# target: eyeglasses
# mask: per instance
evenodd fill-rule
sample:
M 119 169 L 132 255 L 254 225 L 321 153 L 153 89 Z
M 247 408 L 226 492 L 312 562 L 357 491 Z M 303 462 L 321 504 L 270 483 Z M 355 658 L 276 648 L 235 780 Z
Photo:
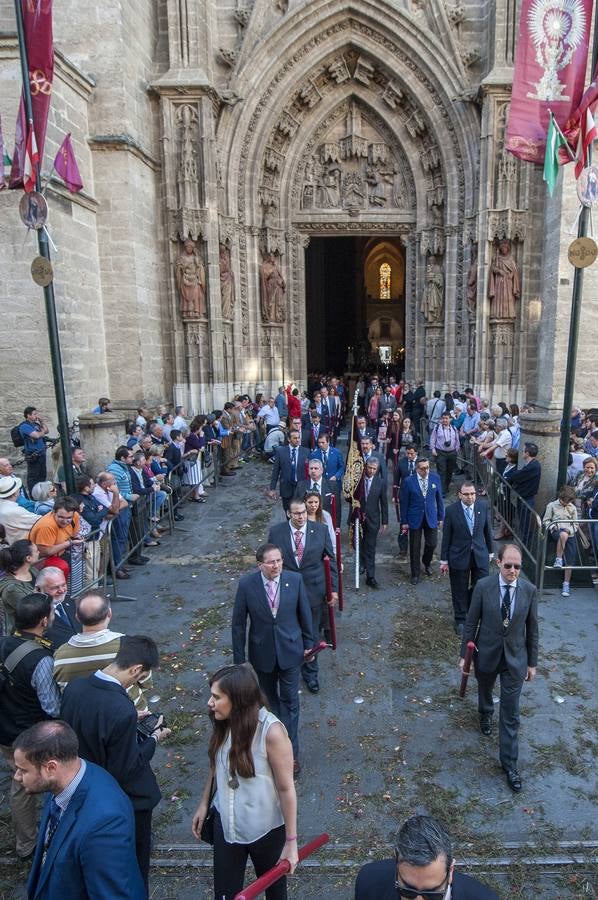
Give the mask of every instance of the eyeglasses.
M 395 880 L 395 887 L 397 891 L 397 896 L 403 900 L 429 900 L 445 900 L 447 889 L 446 881 L 448 877 L 448 872 L 443 884 L 437 888 L 430 890 L 424 890 L 410 887 L 400 884 L 398 880 Z
M 508 570 L 512 569 L 519 570 L 522 568 L 522 565 L 520 564 L 504 562 L 500 564 L 502 565 L 502 567 Z

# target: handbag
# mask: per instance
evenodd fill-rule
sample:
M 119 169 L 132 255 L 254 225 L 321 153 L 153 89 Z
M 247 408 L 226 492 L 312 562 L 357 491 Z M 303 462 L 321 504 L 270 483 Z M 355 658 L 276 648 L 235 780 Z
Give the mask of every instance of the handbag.
M 212 776 L 208 806 L 208 810 L 201 827 L 200 836 L 201 840 L 211 845 L 214 845 L 214 827 L 215 807 L 211 804 L 215 793 L 215 777 Z

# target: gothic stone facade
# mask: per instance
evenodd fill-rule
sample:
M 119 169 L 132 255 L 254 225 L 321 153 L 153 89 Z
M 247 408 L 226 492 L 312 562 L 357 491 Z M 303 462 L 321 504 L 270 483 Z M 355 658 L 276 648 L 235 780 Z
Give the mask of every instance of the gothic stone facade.
M 45 168 L 65 133 L 71 130 L 85 185 L 84 192 L 71 196 L 54 177 L 48 184 L 57 301 L 70 414 L 77 415 L 106 393 L 119 405 L 170 398 L 196 411 L 219 405 L 236 390 L 269 390 L 288 380 L 305 381 L 305 248 L 313 236 L 361 235 L 400 239 L 405 251 L 406 377 L 424 376 L 430 388 L 471 383 L 493 399 L 528 400 L 547 410 L 557 409 L 562 393 L 572 275 L 566 256 L 575 209 L 572 173 L 549 202 L 539 171 L 506 155 L 503 146 L 510 94 L 517 9 L 516 0 L 210 0 L 104 0 L 55 3 L 56 72 Z M 0 294 L 4 316 L 2 365 L 3 425 L 12 424 L 25 401 L 52 409 L 52 388 L 41 292 L 31 281 L 28 270 L 36 248 L 17 218 L 17 193 L 0 193 Z M 0 0 L 0 96 L 5 138 L 9 148 L 20 89 L 12 0 Z M 488 287 L 499 240 L 508 240 L 521 285 L 512 310 L 493 308 Z M 579 356 L 577 400 L 591 402 L 597 314 L 586 299 Z M 592 270 L 586 273 L 586 298 L 597 289 Z

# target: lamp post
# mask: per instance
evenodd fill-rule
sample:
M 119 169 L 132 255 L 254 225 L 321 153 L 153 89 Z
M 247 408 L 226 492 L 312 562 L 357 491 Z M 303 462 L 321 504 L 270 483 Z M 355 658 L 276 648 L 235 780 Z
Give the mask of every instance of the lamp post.
M 58 421 L 58 428 L 62 453 L 64 473 L 67 493 L 72 494 L 75 490 L 74 475 L 70 460 L 70 446 L 68 426 L 68 419 L 56 309 L 53 282 L 44 288 L 44 299 L 53 379 Z M 33 118 L 27 49 L 25 39 L 21 0 L 15 0 L 15 8 L 26 120 L 29 129 L 33 129 Z M 50 254 L 48 236 L 44 228 L 37 230 L 38 247 L 40 256 L 50 262 Z M 35 170 L 36 191 L 40 193 L 42 189 L 40 169 L 40 163 L 36 163 Z

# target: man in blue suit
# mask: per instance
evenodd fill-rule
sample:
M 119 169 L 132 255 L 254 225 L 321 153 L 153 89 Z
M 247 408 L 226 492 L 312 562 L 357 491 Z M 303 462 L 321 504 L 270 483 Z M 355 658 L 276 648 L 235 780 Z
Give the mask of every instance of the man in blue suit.
M 492 532 L 488 504 L 476 500 L 476 489 L 472 482 L 465 481 L 459 489 L 459 500 L 447 507 L 444 522 L 442 541 L 440 570 L 443 575 L 449 573 L 454 614 L 455 634 L 462 635 L 463 629 L 473 590 L 478 580 L 489 575 L 489 562 L 493 555 Z
M 284 571 L 281 550 L 273 544 L 264 544 L 255 552 L 259 571 L 242 577 L 238 585 L 232 617 L 232 641 L 234 664 L 240 664 L 246 661 L 246 640 L 248 644 L 248 658 L 255 669 L 272 711 L 279 716 L 286 728 L 293 747 L 295 773 L 299 772 L 298 726 L 299 716 L 299 683 L 300 667 L 306 657 L 306 651 L 313 646 L 311 609 L 301 574 Z M 247 639 L 247 619 L 249 619 L 249 631 Z
M 109 898 L 113 900 L 146 900 L 147 896 L 135 855 L 135 829 L 133 809 L 129 800 L 111 775 L 103 769 L 80 758 L 77 735 L 65 722 L 54 720 L 40 722 L 20 734 L 14 744 L 15 779 L 21 783 L 26 792 L 34 794 L 49 792 L 41 817 L 38 838 L 27 888 L 29 900 L 90 900 L 94 898 Z
M 289 443 L 275 448 L 270 486 L 270 494 L 271 498 L 276 498 L 276 488 L 278 481 L 280 495 L 285 512 L 287 511 L 290 501 L 294 495 L 299 481 L 305 479 L 306 462 L 309 458 L 309 450 L 301 445 L 301 434 L 292 430 L 289 434 Z
M 444 518 L 444 507 L 440 477 L 431 471 L 428 459 L 421 458 L 416 461 L 416 473 L 402 480 L 400 494 L 401 532 L 409 535 L 409 544 L 411 575 L 411 584 L 416 585 L 419 581 L 420 573 L 420 559 L 422 532 L 424 539 L 424 549 L 421 561 L 428 576 L 432 575 L 431 563 L 437 542 L 438 529 Z

